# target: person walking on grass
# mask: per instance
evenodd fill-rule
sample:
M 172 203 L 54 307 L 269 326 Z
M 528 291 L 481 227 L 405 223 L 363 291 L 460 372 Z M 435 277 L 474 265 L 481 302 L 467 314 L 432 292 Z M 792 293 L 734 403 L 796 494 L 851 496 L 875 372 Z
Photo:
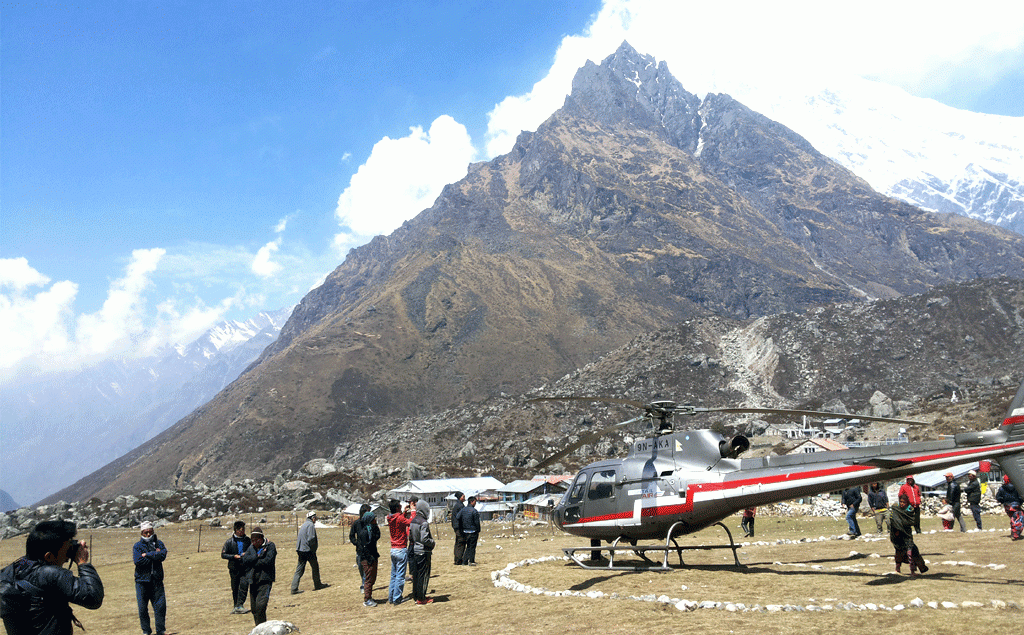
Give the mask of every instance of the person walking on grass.
M 909 563 L 911 576 L 916 577 L 919 573 L 926 573 L 928 569 L 914 541 L 914 511 L 913 506 L 906 494 L 900 494 L 898 503 L 893 505 L 890 510 L 890 540 L 894 547 L 895 569 L 897 573 L 901 572 L 901 564 Z
M 318 540 L 315 526 L 317 518 L 316 511 L 308 511 L 306 519 L 298 532 L 296 549 L 298 560 L 291 586 L 292 595 L 301 593 L 298 587 L 305 570 L 307 562 L 310 566 L 315 591 L 330 586 L 321 582 L 320 574 L 317 556 Z

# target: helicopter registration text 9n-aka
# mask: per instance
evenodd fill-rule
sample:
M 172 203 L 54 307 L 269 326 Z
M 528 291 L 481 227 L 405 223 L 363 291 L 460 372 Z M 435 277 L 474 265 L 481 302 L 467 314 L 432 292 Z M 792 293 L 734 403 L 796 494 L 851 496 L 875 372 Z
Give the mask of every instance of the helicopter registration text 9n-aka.
M 553 512 L 554 523 L 565 532 L 590 539 L 590 546 L 563 550 L 579 565 L 591 568 L 600 551 L 608 553 L 608 562 L 600 568 L 667 569 L 669 553 L 675 550 L 682 565 L 682 550 L 674 538 L 718 524 L 729 534 L 729 544 L 695 547 L 685 549 L 732 549 L 737 566 L 736 545 L 722 520 L 747 507 L 764 505 L 880 481 L 887 481 L 983 459 L 996 461 L 1020 492 L 1024 490 L 1024 385 L 1022 381 L 1003 421 L 994 429 L 959 434 L 941 440 L 866 447 L 835 451 L 743 459 L 739 456 L 750 447 L 748 439 L 740 434 L 730 439 L 710 430 L 673 430 L 672 415 L 711 413 L 777 413 L 831 418 L 842 415 L 812 411 L 760 408 L 698 408 L 663 400 L 646 404 L 627 399 L 590 397 L 548 397 L 529 400 L 535 402 L 568 400 L 619 403 L 642 408 L 643 415 L 586 435 L 576 443 L 542 462 L 541 468 L 614 429 L 645 419 L 658 426 L 656 436 L 634 442 L 626 458 L 598 461 L 582 468 Z M 623 567 L 615 565 L 616 553 L 635 552 L 647 565 Z M 921 425 L 918 421 L 856 415 L 859 419 Z M 646 557 L 649 551 L 662 554 L 660 565 Z M 662 541 L 657 546 L 637 546 L 642 539 Z M 590 553 L 590 564 L 577 556 L 578 552 Z

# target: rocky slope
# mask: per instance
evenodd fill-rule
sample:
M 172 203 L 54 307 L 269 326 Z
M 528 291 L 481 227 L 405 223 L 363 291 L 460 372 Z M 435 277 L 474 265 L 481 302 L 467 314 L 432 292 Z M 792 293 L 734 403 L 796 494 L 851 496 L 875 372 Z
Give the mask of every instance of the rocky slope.
M 394 420 L 367 434 L 363 442 L 347 442 L 321 452 L 324 457 L 267 478 L 198 482 L 77 503 L 56 503 L 0 516 L 0 536 L 21 534 L 41 518 L 72 518 L 82 527 L 135 526 L 142 520 L 182 521 L 315 508 L 335 513 L 351 502 L 381 501 L 387 490 L 409 479 L 489 474 L 506 481 L 534 476 L 532 465 L 591 430 L 634 415 L 620 406 L 565 403 L 530 405 L 526 398 L 543 395 L 627 396 L 639 400 L 667 398 L 702 406 L 785 406 L 916 418 L 928 424 L 909 431 L 913 441 L 998 425 L 1022 377 L 1020 352 L 1024 343 L 1024 280 L 1002 278 L 949 285 L 924 294 L 868 303 L 841 304 L 739 322 L 721 318 L 698 318 L 639 337 L 594 362 L 528 394 L 494 398 L 430 415 Z M 592 460 L 624 454 L 628 438 L 646 433 L 641 425 L 584 446 L 548 471 L 572 470 Z M 768 421 L 748 417 L 720 416 L 681 422 L 685 425 L 758 434 Z M 891 424 L 871 424 L 852 434 L 850 440 L 865 441 L 896 436 Z M 754 451 L 786 450 L 764 436 L 755 441 L 770 444 Z M 422 466 L 408 460 L 414 456 L 425 457 Z

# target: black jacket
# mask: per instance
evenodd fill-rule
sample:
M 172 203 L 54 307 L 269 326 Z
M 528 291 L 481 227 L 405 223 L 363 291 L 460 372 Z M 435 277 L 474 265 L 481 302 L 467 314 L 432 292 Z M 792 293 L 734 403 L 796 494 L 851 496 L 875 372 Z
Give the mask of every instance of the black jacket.
M 858 485 L 857 487 L 852 487 L 844 491 L 842 495 L 842 503 L 847 507 L 854 506 L 859 509 L 862 499 L 861 489 Z
M 266 541 L 261 549 L 257 550 L 251 543 L 242 558 L 243 566 L 251 570 L 249 579 L 251 584 L 256 585 L 275 582 L 276 576 L 276 547 L 273 542 Z
M 350 532 L 350 537 L 357 550 L 357 554 L 360 560 L 377 561 L 380 557 L 377 547 L 377 543 L 381 535 L 379 527 L 375 522 L 366 523 L 362 518 L 352 524 Z
M 460 500 L 457 500 L 453 506 L 451 512 L 451 523 L 453 530 L 458 531 L 457 518 L 460 511 L 466 507 L 464 503 Z
M 101 606 L 104 596 L 104 590 L 100 578 L 91 564 L 78 564 L 78 577 L 71 570 L 37 561 L 22 558 L 0 571 L 0 614 L 8 635 L 71 635 L 73 628 L 71 603 L 95 610 Z
M 456 522 L 458 530 L 467 533 L 473 532 L 480 533 L 481 529 L 479 513 L 474 506 L 469 505 L 463 508 L 458 514 L 456 518 Z
M 969 480 L 964 490 L 968 503 L 974 505 L 980 504 L 981 498 L 981 490 L 979 481 L 975 479 L 973 480 Z
M 232 533 L 222 548 L 221 558 L 228 561 L 228 569 L 234 571 L 240 571 L 244 570 L 243 563 L 241 559 L 234 558 L 235 555 L 243 555 L 251 544 L 251 540 L 249 536 L 243 536 L 239 539 Z M 241 550 L 238 549 L 238 541 L 240 540 L 242 544 Z
M 962 494 L 960 484 L 955 480 L 947 483 L 946 497 L 947 501 L 951 506 L 955 515 L 959 514 L 961 506 L 961 500 Z
M 996 500 L 1005 506 L 1015 503 L 1020 504 L 1022 500 L 1013 483 L 1007 482 L 1002 485 L 995 495 Z
M 889 506 L 886 490 L 879 488 L 881 489 L 869 491 L 868 498 L 869 506 L 874 510 L 886 510 Z

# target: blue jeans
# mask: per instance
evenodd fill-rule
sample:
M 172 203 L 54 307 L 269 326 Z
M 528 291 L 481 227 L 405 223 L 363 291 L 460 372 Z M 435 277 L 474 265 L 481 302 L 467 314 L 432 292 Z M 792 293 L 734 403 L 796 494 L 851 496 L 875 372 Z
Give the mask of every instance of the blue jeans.
M 164 587 L 162 582 L 140 582 L 136 581 L 136 592 L 140 625 L 143 633 L 147 635 L 153 634 L 148 607 L 149 603 L 152 603 L 155 616 L 156 634 L 163 635 L 166 631 L 165 623 L 166 609 L 166 601 Z
M 388 601 L 392 603 L 400 602 L 403 596 L 408 559 L 408 553 L 407 549 L 397 548 L 392 548 L 390 552 L 391 562 L 391 572 L 388 597 Z
M 849 532 L 854 535 L 860 535 L 861 533 L 856 516 L 857 512 L 857 507 L 850 505 L 848 509 L 846 516 L 849 528 Z

